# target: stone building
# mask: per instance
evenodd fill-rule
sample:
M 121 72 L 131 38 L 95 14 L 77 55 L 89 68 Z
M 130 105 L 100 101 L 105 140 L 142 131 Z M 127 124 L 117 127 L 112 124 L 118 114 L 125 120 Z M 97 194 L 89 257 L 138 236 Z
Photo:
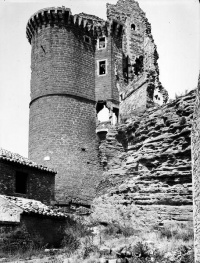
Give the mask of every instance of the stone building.
M 56 169 L 59 173 L 56 177 L 56 198 L 59 203 L 64 205 L 70 202 L 76 203 L 89 204 L 96 194 L 96 188 L 102 175 L 102 170 L 99 159 L 98 142 L 96 134 L 96 125 L 98 114 L 103 110 L 108 110 L 108 122 L 112 124 L 125 120 L 127 116 L 140 114 L 148 107 L 152 106 L 159 95 L 155 98 L 154 94 L 156 90 L 162 95 L 165 103 L 168 95 L 159 81 L 159 73 L 157 61 L 158 56 L 151 32 L 151 28 L 143 12 L 135 0 L 119 0 L 116 5 L 107 5 L 107 21 L 92 15 L 84 14 L 72 15 L 71 9 L 63 7 L 42 9 L 36 13 L 29 19 L 26 31 L 28 40 L 32 46 L 31 59 L 31 91 L 29 137 L 29 157 L 37 162 Z
M 37 236 L 43 245 L 54 246 L 60 246 L 64 234 L 64 230 L 66 226 L 66 222 L 70 222 L 69 216 L 64 213 L 60 212 L 58 208 L 52 207 L 55 202 L 54 194 L 55 192 L 55 177 L 56 173 L 54 170 L 38 164 L 30 160 L 19 155 L 3 149 L 0 149 L 0 242 L 0 248 L 2 245 L 2 240 L 4 240 L 6 234 L 13 233 L 16 231 L 24 229 L 24 234 L 27 234 L 27 237 L 33 238 Z M 19 240 L 21 241 L 19 236 L 13 239 L 11 234 L 10 239 L 10 248 L 12 251 L 13 246 L 17 246 Z
M 54 197 L 55 177 L 56 172 L 52 169 L 46 167 L 35 163 L 26 158 L 19 155 L 6 150 L 0 148 L 0 194 L 5 195 L 38 200 L 48 205 L 55 201 Z
M 70 222 L 69 216 L 64 213 L 60 212 L 59 210 L 46 205 L 41 202 L 36 200 L 19 197 L 0 195 L 0 248 L 2 244 L 2 237 L 6 238 L 5 237 L 5 233 L 12 233 L 16 230 L 23 229 L 23 233 L 26 234 L 28 238 L 33 238 L 37 236 L 38 240 L 40 240 L 41 244 L 45 246 L 50 246 L 59 247 L 62 241 L 64 234 L 64 230 L 66 227 L 66 222 Z M 19 235 L 12 239 L 12 234 L 10 237 L 9 249 L 12 251 L 14 245 L 21 241 Z

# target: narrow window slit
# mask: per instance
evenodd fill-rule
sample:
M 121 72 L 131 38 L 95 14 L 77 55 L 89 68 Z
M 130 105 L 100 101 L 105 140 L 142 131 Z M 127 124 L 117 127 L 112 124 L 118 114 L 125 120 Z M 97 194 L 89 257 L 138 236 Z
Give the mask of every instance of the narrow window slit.
M 41 47 L 44 53 L 46 54 L 44 47 L 41 45 Z
M 131 24 L 131 30 L 135 31 L 135 27 L 136 28 L 135 24 Z
M 99 75 L 103 75 L 106 74 L 106 61 L 100 61 L 99 64 Z

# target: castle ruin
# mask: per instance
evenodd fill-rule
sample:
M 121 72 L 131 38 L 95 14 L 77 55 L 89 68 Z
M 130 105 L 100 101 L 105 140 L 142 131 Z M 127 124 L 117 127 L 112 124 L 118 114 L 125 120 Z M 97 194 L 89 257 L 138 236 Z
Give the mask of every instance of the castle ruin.
M 109 111 L 108 122 L 112 125 L 123 122 L 128 116 L 134 116 L 140 114 L 160 100 L 167 101 L 168 96 L 166 91 L 159 82 L 158 55 L 151 32 L 151 27 L 144 13 L 135 0 L 119 0 L 116 5 L 107 5 L 107 21 L 94 16 L 83 13 L 72 16 L 71 9 L 63 7 L 42 9 L 33 15 L 28 22 L 26 32 L 28 40 L 32 46 L 31 59 L 31 94 L 29 128 L 29 158 L 44 165 L 54 168 L 58 171 L 56 178 L 56 201 L 64 205 L 70 202 L 85 204 L 89 204 L 96 194 L 96 188 L 103 172 L 99 161 L 98 140 L 96 133 L 98 115 L 104 107 Z

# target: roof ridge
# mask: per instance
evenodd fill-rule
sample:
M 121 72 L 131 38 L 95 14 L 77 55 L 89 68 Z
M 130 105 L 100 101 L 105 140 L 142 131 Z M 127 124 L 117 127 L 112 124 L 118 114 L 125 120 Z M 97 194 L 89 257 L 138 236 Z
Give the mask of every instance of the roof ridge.
M 33 167 L 37 169 L 43 170 L 54 173 L 54 174 L 57 173 L 55 170 L 44 165 L 40 164 L 37 163 L 31 160 L 26 157 L 24 157 L 17 153 L 14 153 L 8 150 L 4 149 L 0 147 L 0 159 L 8 161 L 17 163 L 31 167 Z

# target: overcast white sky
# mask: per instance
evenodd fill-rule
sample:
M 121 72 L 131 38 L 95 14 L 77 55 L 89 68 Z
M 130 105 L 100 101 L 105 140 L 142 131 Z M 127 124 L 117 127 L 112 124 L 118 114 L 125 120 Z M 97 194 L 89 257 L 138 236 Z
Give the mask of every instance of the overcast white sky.
M 31 15 L 40 9 L 51 6 L 63 6 L 71 8 L 72 14 L 83 12 L 96 15 L 106 19 L 106 2 L 116 4 L 117 0 L 46 0 L 39 1 L 25 0 L 0 0 L 0 147 L 27 156 L 28 148 L 28 122 L 30 95 L 30 62 L 31 47 L 26 38 L 25 32 L 26 24 Z M 179 94 L 187 90 L 194 89 L 197 85 L 199 70 L 199 0 L 138 0 L 140 6 L 143 10 L 152 26 L 152 32 L 159 54 L 160 79 L 163 85 L 168 91 L 171 98 L 173 98 L 175 93 Z

